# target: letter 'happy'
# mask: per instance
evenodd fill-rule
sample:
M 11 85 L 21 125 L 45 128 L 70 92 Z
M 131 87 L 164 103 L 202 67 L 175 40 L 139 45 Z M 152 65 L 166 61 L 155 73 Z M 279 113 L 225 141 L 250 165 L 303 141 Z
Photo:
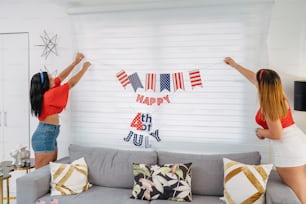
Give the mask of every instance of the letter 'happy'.
M 155 105 L 155 104 L 159 106 L 164 103 L 170 103 L 169 95 L 168 95 L 161 97 L 149 97 L 142 95 L 138 94 L 136 100 L 136 102 L 148 105 L 149 106 Z

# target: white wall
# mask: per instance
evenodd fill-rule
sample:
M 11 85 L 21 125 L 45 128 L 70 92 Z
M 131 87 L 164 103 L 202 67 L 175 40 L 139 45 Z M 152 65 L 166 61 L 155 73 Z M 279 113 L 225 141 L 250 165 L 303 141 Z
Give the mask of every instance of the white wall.
M 295 80 L 306 80 L 306 4 L 306 0 L 276 0 L 273 9 L 273 13 L 270 25 L 269 40 L 268 39 L 269 51 L 269 66 L 279 71 L 282 77 L 286 93 L 291 103 L 293 109 L 293 89 Z M 293 112 L 296 123 L 306 133 L 306 125 L 305 121 L 306 117 L 306 112 L 295 111 Z

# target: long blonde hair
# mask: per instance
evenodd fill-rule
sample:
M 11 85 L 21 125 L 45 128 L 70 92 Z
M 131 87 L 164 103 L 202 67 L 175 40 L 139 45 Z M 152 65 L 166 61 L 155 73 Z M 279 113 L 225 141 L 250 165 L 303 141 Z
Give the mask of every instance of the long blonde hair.
M 258 84 L 258 89 L 259 99 L 262 115 L 269 118 L 270 120 L 275 121 L 284 117 L 287 115 L 288 108 L 286 102 L 286 97 L 282 87 L 282 83 L 279 75 L 274 70 L 266 69 L 262 69 L 257 72 L 256 77 Z

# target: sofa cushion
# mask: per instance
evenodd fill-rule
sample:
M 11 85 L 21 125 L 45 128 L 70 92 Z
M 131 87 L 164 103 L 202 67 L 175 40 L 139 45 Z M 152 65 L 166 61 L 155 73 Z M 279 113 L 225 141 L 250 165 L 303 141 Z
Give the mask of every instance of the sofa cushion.
M 131 189 L 121 188 L 113 188 L 97 186 L 94 186 L 84 193 L 81 193 L 76 195 L 62 196 L 50 196 L 50 194 L 46 194 L 38 199 L 42 201 L 43 201 L 47 204 L 49 204 L 52 199 L 57 199 L 59 204 L 150 204 L 150 201 L 139 200 L 131 199 L 130 197 Z M 32 203 L 28 203 L 20 202 L 22 204 L 30 204 Z
M 287 203 L 294 204 L 300 204 L 300 202 L 297 197 L 293 190 L 286 184 L 282 181 L 279 175 L 276 170 L 272 169 L 270 174 L 266 189 L 266 195 L 265 193 L 266 199 L 266 204 L 277 204 L 275 203 L 284 204 L 289 204 Z
M 195 194 L 204 195 L 223 196 L 223 179 L 224 175 L 223 164 L 223 158 L 225 157 L 242 163 L 255 165 L 260 164 L 261 158 L 259 152 L 234 153 L 232 154 L 211 154 L 211 155 L 187 153 L 178 153 L 174 152 L 158 151 L 158 160 L 160 165 L 168 163 L 183 163 L 192 162 L 192 193 Z
M 134 186 L 131 198 L 146 200 L 162 199 L 166 200 L 179 201 L 192 201 L 191 184 L 191 171 L 192 163 L 188 163 L 186 164 L 166 164 L 162 166 L 157 165 L 135 164 L 133 165 L 134 179 Z
M 184 204 L 182 203 L 187 204 L 224 204 L 224 201 L 220 200 L 219 197 L 215 196 L 209 196 L 197 195 L 193 195 L 193 197 L 192 202 L 175 202 L 167 200 L 154 200 L 150 201 L 150 204 Z
M 266 186 L 268 179 L 270 173 L 273 166 L 272 164 L 248 165 L 238 162 L 224 158 L 224 197 L 220 198 L 229 204 L 234 203 L 249 203 L 260 204 L 265 203 L 265 196 Z
M 102 147 L 88 147 L 72 144 L 69 147 L 69 153 L 71 160 L 75 160 L 79 158 L 84 157 L 86 162 L 88 166 L 88 179 L 91 184 L 96 185 L 108 187 L 133 188 L 133 174 L 132 167 L 133 163 L 138 163 L 157 164 L 157 153 L 153 151 L 149 150 L 132 150 L 114 149 Z
M 74 161 L 73 160 L 72 164 L 64 164 L 60 163 L 50 162 L 51 184 L 51 196 L 58 195 L 68 195 L 77 194 L 82 192 L 87 191 L 90 185 L 88 182 L 88 170 L 87 165 L 83 157 L 79 159 Z

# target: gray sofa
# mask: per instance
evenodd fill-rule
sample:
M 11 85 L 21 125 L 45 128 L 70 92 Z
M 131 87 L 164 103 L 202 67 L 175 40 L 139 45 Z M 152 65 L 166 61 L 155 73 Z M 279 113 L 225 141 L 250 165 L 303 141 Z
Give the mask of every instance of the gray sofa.
M 192 162 L 192 203 L 197 204 L 223 204 L 219 197 L 223 196 L 223 157 L 233 160 L 248 164 L 260 164 L 261 158 L 259 152 L 253 152 L 229 154 L 218 154 L 211 155 L 182 153 L 148 150 L 133 150 L 113 149 L 101 147 L 86 147 L 73 144 L 69 146 L 69 156 L 56 162 L 69 163 L 81 157 L 84 157 L 89 169 L 88 177 L 89 181 L 93 186 L 87 191 L 76 195 L 62 196 L 50 196 L 50 181 L 51 179 L 49 166 L 43 167 L 17 179 L 17 204 L 33 204 L 40 199 L 48 202 L 53 198 L 58 199 L 60 204 L 143 204 L 172 204 L 176 201 L 158 200 L 147 201 L 131 199 L 133 184 L 133 178 L 132 163 L 156 164 L 177 163 L 183 163 Z M 281 181 L 276 172 L 272 170 L 268 181 L 266 193 L 266 204 L 300 204 L 292 190 Z M 188 202 L 179 202 L 182 203 L 190 203 Z

